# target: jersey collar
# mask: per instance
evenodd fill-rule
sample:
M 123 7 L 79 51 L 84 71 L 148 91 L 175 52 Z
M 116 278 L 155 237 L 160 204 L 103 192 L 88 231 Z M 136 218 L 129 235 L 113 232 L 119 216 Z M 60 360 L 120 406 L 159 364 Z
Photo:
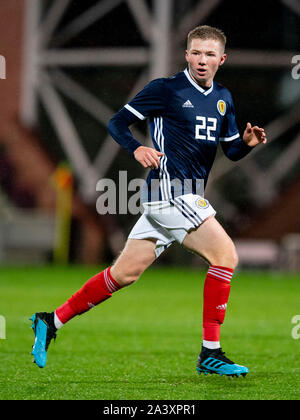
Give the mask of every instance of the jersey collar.
M 212 86 L 208 89 L 206 90 L 204 89 L 195 82 L 192 78 L 189 73 L 188 69 L 187 67 L 184 71 L 184 73 L 191 84 L 199 91 L 206 96 L 212 92 L 213 90 L 214 85 L 212 81 Z

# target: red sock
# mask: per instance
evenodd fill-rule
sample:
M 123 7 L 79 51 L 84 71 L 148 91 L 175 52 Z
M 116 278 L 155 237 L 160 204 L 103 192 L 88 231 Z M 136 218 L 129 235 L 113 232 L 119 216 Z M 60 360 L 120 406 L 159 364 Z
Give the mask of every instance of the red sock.
M 113 278 L 110 273 L 110 266 L 108 268 L 94 276 L 85 283 L 83 287 L 79 290 L 61 306 L 56 309 L 55 313 L 61 323 L 64 324 L 77 315 L 79 315 L 87 311 L 112 296 L 112 293 L 120 289 L 121 287 Z
M 210 266 L 205 280 L 204 289 L 203 318 L 203 340 L 218 342 L 220 341 L 220 327 L 224 320 L 227 305 L 230 291 L 230 283 L 234 270 L 232 269 L 220 266 Z

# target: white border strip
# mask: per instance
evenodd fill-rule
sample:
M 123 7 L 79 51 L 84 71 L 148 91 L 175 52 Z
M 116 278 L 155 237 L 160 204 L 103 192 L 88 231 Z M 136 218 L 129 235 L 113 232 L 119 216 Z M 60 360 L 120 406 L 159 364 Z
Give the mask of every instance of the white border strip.
M 225 142 L 234 140 L 240 137 L 240 134 L 238 133 L 230 137 L 221 137 L 220 136 L 219 141 L 223 141 Z
M 128 104 L 127 103 L 124 107 L 129 111 L 139 118 L 140 120 L 144 120 L 147 118 L 145 117 L 140 113 Z

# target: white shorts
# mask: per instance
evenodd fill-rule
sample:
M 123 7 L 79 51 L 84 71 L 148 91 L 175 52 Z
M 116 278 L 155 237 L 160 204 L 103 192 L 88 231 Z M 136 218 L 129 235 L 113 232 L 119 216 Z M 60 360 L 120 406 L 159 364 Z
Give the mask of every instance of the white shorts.
M 144 212 L 138 220 L 129 235 L 128 239 L 148 239 L 152 238 L 157 239 L 155 252 L 157 257 L 175 241 L 182 243 L 186 235 L 190 230 L 195 229 L 207 218 L 216 214 L 215 211 L 208 201 L 199 195 L 188 194 L 177 197 L 170 201 L 148 202 L 143 204 Z

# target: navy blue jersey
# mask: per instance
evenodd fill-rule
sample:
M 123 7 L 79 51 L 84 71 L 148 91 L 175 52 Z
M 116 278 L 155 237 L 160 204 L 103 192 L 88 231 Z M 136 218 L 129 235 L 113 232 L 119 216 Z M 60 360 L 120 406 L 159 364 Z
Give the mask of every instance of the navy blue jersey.
M 199 186 L 206 185 L 209 173 L 215 158 L 219 141 L 238 144 L 243 153 L 239 153 L 239 158 L 248 153 L 250 148 L 245 145 L 240 145 L 241 140 L 235 119 L 234 106 L 230 92 L 215 81 L 209 89 L 203 89 L 191 78 L 187 69 L 172 77 L 156 79 L 152 81 L 125 106 L 122 111 L 130 123 L 138 119 L 143 120 L 147 118 L 149 122 L 151 135 L 155 149 L 162 152 L 164 156 L 160 158 L 160 165 L 158 170 L 152 169 L 147 177 L 146 188 L 143 194 L 143 201 L 169 200 L 183 193 L 199 193 Z M 130 139 L 130 133 L 126 133 L 127 137 L 122 140 L 120 135 L 121 131 L 116 132 L 115 128 L 117 120 L 109 126 L 109 130 L 113 137 L 128 150 L 132 152 L 140 145 L 134 138 Z

